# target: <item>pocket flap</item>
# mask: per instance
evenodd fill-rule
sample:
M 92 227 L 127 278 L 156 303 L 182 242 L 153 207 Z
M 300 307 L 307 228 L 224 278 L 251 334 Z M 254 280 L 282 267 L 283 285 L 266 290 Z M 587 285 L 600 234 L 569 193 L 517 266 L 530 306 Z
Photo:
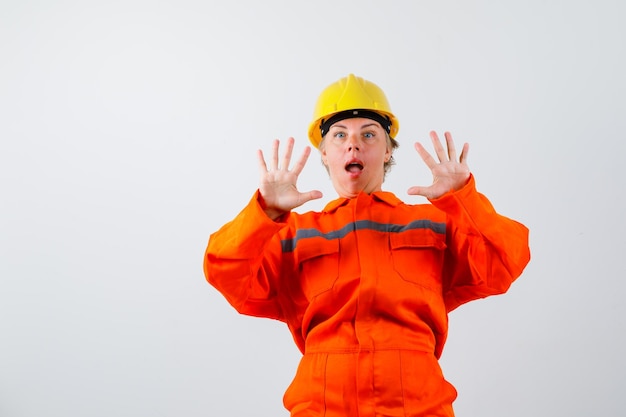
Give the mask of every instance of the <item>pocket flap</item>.
M 390 243 L 391 249 L 410 248 L 423 248 L 432 247 L 438 249 L 442 249 L 446 248 L 445 238 L 445 234 L 439 233 L 427 228 L 422 228 L 418 229 L 414 229 L 390 234 Z
M 296 251 L 297 261 L 300 263 L 317 257 L 331 254 L 335 254 L 339 252 L 339 243 L 338 239 L 326 239 L 322 237 L 314 237 L 312 238 L 308 238 L 302 239 L 297 242 Z

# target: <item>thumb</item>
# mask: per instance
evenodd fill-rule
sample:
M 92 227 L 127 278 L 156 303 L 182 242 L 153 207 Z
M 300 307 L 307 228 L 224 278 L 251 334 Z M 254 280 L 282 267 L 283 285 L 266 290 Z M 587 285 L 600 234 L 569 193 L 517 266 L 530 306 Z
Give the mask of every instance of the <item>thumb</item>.
M 423 196 L 427 198 L 429 197 L 431 187 L 430 186 L 426 187 L 422 186 L 411 186 L 406 192 L 410 195 L 414 195 Z
M 311 190 L 313 191 L 303 192 L 305 193 L 300 193 L 300 197 L 303 203 L 307 202 L 311 200 L 318 199 L 322 198 L 323 196 L 322 192 L 318 190 Z
M 407 191 L 407 194 L 412 195 L 424 195 L 424 188 L 426 187 L 412 186 L 414 187 L 410 187 Z

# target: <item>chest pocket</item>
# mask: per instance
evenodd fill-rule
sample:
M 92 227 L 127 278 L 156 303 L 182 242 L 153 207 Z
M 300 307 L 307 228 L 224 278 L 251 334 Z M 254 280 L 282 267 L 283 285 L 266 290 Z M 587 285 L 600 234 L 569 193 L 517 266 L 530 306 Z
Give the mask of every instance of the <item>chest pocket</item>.
M 445 245 L 445 235 L 436 233 L 429 229 L 416 229 L 398 233 L 390 233 L 390 244 L 393 267 L 403 280 L 440 293 L 442 289 L 442 274 Z
M 297 245 L 296 249 L 300 275 L 300 280 L 303 292 L 309 300 L 326 291 L 332 288 L 338 277 L 339 263 L 339 241 L 336 239 L 329 240 L 319 237 L 300 240 Z

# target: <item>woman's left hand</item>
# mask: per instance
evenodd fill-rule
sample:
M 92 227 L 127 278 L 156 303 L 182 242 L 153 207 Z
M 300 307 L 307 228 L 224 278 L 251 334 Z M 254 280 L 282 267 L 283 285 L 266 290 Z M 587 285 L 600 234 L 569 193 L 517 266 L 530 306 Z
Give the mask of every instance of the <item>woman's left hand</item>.
M 450 191 L 455 191 L 461 189 L 467 182 L 470 176 L 470 172 L 467 162 L 467 157 L 469 149 L 469 144 L 465 142 L 458 161 L 456 151 L 452 137 L 448 131 L 444 133 L 446 141 L 447 151 L 444 149 L 436 132 L 431 131 L 430 136 L 439 162 L 437 162 L 425 148 L 418 142 L 415 143 L 415 148 L 423 160 L 430 169 L 433 176 L 433 183 L 429 186 L 413 186 L 408 189 L 408 194 L 413 195 L 420 195 L 432 200 L 437 198 Z

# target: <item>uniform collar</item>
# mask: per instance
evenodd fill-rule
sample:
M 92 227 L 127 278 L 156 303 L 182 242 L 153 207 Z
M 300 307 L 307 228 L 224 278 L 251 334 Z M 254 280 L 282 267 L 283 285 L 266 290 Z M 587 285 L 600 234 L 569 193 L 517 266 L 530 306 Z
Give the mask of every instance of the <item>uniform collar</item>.
M 323 212 L 329 213 L 333 212 L 342 206 L 349 204 L 351 201 L 361 199 L 371 199 L 385 203 L 391 207 L 395 207 L 403 202 L 396 197 L 393 193 L 385 191 L 378 191 L 373 193 L 369 194 L 362 192 L 355 198 L 339 198 L 330 202 L 324 207 Z

